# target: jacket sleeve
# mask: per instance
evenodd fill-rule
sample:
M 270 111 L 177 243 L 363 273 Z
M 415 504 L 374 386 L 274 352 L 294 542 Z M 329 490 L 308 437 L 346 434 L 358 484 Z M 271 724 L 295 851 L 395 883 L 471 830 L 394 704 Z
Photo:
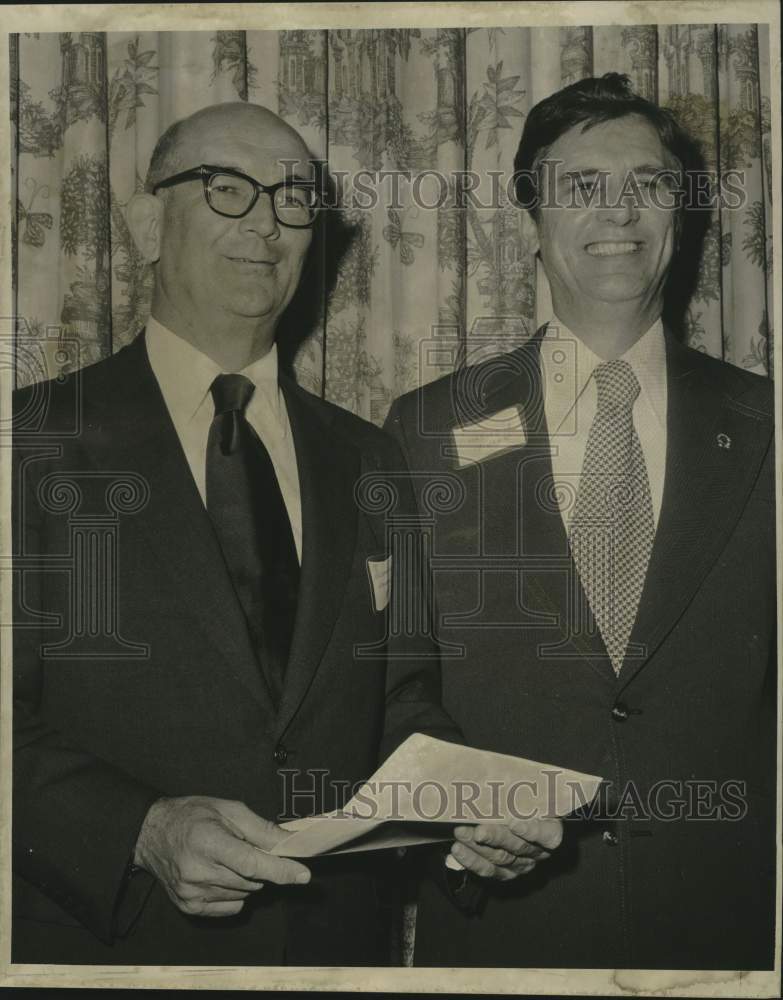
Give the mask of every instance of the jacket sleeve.
M 390 649 L 387 692 L 387 734 L 386 757 L 410 732 L 419 731 L 450 742 L 464 744 L 464 738 L 458 725 L 441 706 L 441 672 L 437 634 L 437 617 L 429 565 L 424 558 L 416 572 L 394 577 L 404 591 L 395 595 L 398 601 L 419 607 L 418 620 L 427 623 L 426 634 L 418 637 L 425 659 L 407 661 L 402 658 L 395 660 L 393 644 Z M 446 866 L 448 844 L 419 850 L 415 869 L 418 876 L 432 879 L 456 907 L 468 914 L 477 913 L 487 895 L 481 879 L 467 871 L 453 871 Z M 415 516 L 417 512 L 416 491 L 410 477 L 406 435 L 399 405 L 394 403 L 384 428 L 398 444 L 397 468 L 404 476 L 405 499 L 401 501 L 404 511 Z M 413 595 L 404 593 L 408 586 L 416 590 Z M 428 552 L 429 548 L 421 544 L 419 551 Z M 415 603 L 426 600 L 427 607 Z M 423 529 L 419 524 L 419 539 Z
M 142 908 L 154 881 L 144 872 L 130 885 L 128 871 L 138 833 L 149 807 L 161 794 L 109 763 L 90 754 L 60 733 L 46 713 L 46 670 L 57 670 L 57 661 L 43 659 L 40 650 L 48 635 L 40 625 L 41 613 L 61 613 L 61 606 L 46 607 L 50 588 L 44 586 L 48 550 L 44 519 L 36 499 L 36 484 L 27 470 L 47 463 L 25 461 L 22 449 L 15 449 L 13 470 L 14 578 L 13 718 L 13 805 L 12 828 L 14 874 L 29 882 L 106 943 L 129 928 Z M 64 573 L 49 570 L 50 586 L 57 588 Z
M 419 732 L 447 741 L 463 743 L 459 727 L 443 708 L 441 702 L 441 666 L 435 622 L 427 544 L 419 516 L 408 464 L 398 444 L 390 439 L 385 471 L 390 475 L 390 491 L 396 498 L 392 527 L 392 577 L 388 616 L 386 711 L 382 757 L 386 757 L 412 733 Z

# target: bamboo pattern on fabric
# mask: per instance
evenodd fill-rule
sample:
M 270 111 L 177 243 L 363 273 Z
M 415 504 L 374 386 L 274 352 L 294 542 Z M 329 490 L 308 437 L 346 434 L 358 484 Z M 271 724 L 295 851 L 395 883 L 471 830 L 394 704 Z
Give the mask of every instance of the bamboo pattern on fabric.
M 154 142 L 169 123 L 207 104 L 240 99 L 268 105 L 300 131 L 316 156 L 347 177 L 341 189 L 346 248 L 331 282 L 320 267 L 320 304 L 297 331 L 295 370 L 304 386 L 380 424 L 392 400 L 403 391 L 529 336 L 551 308 L 546 282 L 522 242 L 518 212 L 495 177 L 508 177 L 524 119 L 532 104 L 565 84 L 611 70 L 627 72 L 638 92 L 671 108 L 700 142 L 709 168 L 745 171 L 747 199 L 739 210 L 715 209 L 710 218 L 698 280 L 682 319 L 687 339 L 695 347 L 757 372 L 770 373 L 772 345 L 771 157 L 769 75 L 766 27 L 751 25 L 670 25 L 621 27 L 223 31 L 216 32 L 27 34 L 11 38 L 15 218 L 13 227 L 19 385 L 40 377 L 42 356 L 51 374 L 92 362 L 128 343 L 146 321 L 152 278 L 131 240 L 123 208 L 142 184 Z M 377 181 L 378 200 L 372 208 L 361 207 L 361 171 L 406 171 L 396 193 Z M 463 197 L 466 170 L 475 173 L 474 191 Z

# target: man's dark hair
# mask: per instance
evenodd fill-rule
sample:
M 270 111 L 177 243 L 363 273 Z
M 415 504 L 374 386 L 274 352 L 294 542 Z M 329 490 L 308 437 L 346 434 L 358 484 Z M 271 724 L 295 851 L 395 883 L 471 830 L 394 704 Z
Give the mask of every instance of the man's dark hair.
M 683 171 L 690 170 L 695 154 L 694 143 L 677 122 L 673 114 L 633 92 L 629 76 L 612 72 L 599 77 L 586 78 L 560 90 L 536 104 L 528 114 L 514 162 L 516 196 L 519 204 L 527 208 L 535 215 L 539 199 L 539 186 L 535 178 L 539 162 L 546 157 L 551 146 L 571 128 L 581 124 L 584 131 L 598 124 L 632 115 L 643 117 L 656 131 L 664 147 L 675 159 Z

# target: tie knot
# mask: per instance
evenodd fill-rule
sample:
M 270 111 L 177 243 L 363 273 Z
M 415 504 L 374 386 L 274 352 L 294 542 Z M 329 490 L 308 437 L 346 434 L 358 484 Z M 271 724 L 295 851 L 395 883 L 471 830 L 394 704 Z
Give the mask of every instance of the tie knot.
M 616 359 L 602 363 L 596 367 L 593 374 L 596 382 L 598 398 L 597 409 L 599 414 L 620 411 L 631 411 L 634 403 L 640 393 L 640 386 L 637 378 L 632 368 L 626 361 Z
M 214 379 L 210 388 L 214 403 L 216 416 L 232 411 L 244 412 L 255 390 L 255 385 L 250 379 L 240 374 L 221 374 Z

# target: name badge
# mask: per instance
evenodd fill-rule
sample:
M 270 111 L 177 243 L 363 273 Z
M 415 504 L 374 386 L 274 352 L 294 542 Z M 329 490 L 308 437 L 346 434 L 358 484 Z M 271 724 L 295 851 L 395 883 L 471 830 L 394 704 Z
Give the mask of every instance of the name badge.
M 524 446 L 528 439 L 519 410 L 515 405 L 490 415 L 475 423 L 454 428 L 452 433 L 457 454 L 457 466 L 463 467 L 494 457 L 504 452 Z

